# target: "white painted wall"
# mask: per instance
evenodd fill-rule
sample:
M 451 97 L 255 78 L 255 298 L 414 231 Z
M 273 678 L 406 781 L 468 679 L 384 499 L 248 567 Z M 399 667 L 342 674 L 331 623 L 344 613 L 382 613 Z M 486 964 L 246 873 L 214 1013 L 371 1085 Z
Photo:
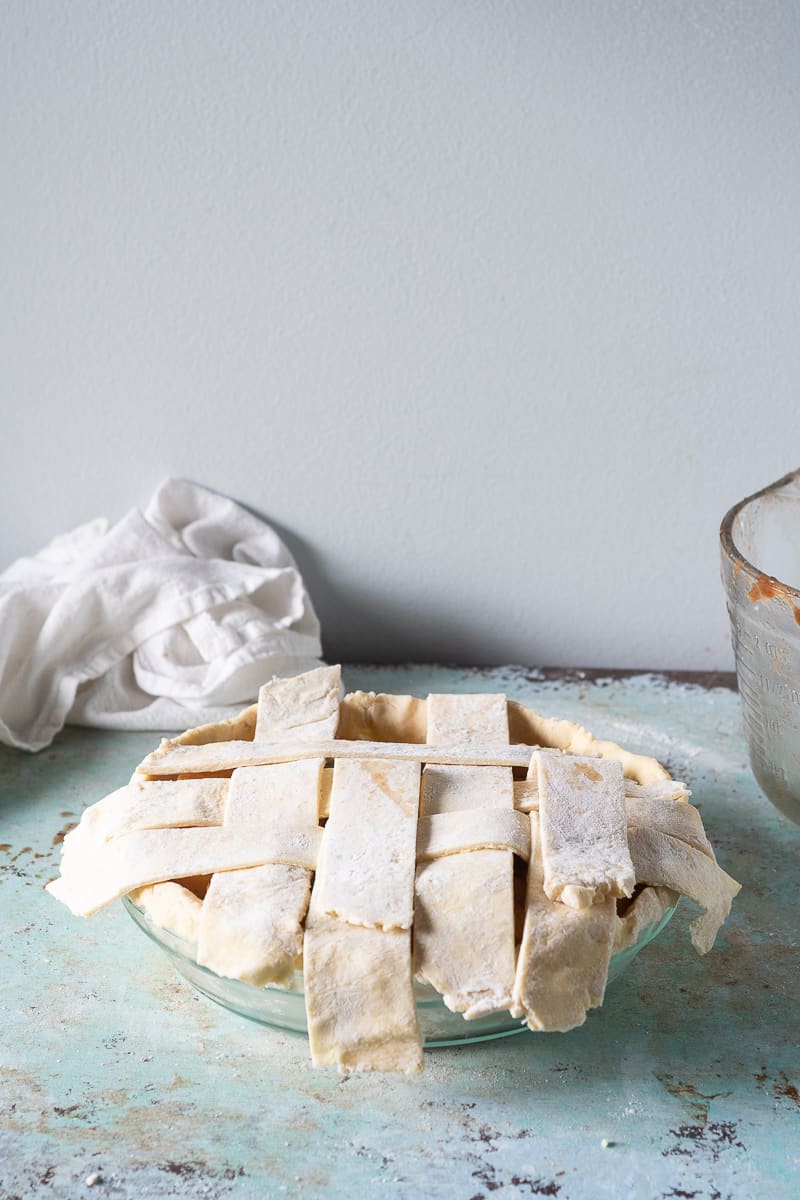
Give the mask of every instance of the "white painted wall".
M 2 108 L 0 566 L 90 515 L 119 516 L 169 474 L 184 475 L 231 494 L 274 520 L 293 546 L 318 604 L 330 657 L 722 668 L 732 662 L 717 557 L 716 527 L 729 504 L 800 463 L 800 5 L 784 0 L 460 0 L 280 0 L 5 0 L 0 8 L 0 104 Z

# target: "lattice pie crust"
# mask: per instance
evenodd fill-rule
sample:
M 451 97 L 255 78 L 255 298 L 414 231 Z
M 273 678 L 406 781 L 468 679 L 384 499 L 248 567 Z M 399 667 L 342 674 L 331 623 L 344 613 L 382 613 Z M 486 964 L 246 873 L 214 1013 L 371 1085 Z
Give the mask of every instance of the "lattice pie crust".
M 588 1008 L 602 1004 L 610 956 L 629 945 L 683 893 L 704 909 L 690 929 L 696 950 L 707 953 L 739 887 L 718 865 L 688 792 L 653 759 L 632 754 L 566 721 L 547 718 L 498 694 L 432 695 L 425 699 L 358 692 L 342 697 L 340 668 L 326 666 L 291 679 L 274 680 L 262 687 L 258 702 L 230 721 L 201 727 L 164 742 L 140 764 L 129 784 L 91 806 L 64 843 L 60 877 L 47 888 L 81 916 L 131 892 L 156 922 L 197 942 L 199 962 L 219 974 L 258 986 L 287 984 L 302 961 L 312 1061 L 346 1070 L 418 1071 L 423 1063 L 412 976 L 436 987 L 448 1007 L 468 1019 L 507 1009 L 534 1030 L 567 1030 L 584 1022 Z

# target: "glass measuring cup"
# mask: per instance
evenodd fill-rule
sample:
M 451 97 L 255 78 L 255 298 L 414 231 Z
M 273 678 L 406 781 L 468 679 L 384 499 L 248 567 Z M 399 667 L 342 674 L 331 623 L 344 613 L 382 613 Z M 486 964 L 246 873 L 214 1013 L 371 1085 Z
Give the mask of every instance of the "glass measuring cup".
M 720 531 L 722 578 L 730 617 L 738 683 L 751 766 L 759 786 L 777 808 L 793 820 L 800 823 L 800 469 L 789 474 L 734 506 L 723 519 Z

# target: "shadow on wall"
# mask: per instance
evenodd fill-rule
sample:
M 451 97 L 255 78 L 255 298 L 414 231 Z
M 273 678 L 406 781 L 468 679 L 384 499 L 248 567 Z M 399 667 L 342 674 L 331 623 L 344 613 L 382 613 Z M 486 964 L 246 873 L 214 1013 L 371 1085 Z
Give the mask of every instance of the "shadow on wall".
M 325 658 L 332 662 L 395 664 L 406 662 L 433 662 L 464 666 L 487 666 L 519 661 L 519 654 L 512 647 L 519 644 L 513 630 L 499 616 L 492 624 L 490 613 L 485 624 L 465 619 L 463 614 L 428 599 L 420 606 L 412 584 L 406 597 L 396 597 L 364 578 L 345 578 L 319 550 L 260 510 L 243 504 L 253 514 L 271 525 L 287 545 L 302 573 L 321 623 Z M 544 661 L 543 646 L 531 646 L 524 665 L 535 665 Z

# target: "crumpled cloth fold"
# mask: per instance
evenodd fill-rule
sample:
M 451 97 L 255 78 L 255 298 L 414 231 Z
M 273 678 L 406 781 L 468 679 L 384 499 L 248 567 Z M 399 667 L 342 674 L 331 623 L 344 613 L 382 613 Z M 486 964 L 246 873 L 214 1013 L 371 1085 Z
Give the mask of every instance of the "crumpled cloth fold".
M 170 479 L 160 486 L 143 512 L 135 508 L 114 525 L 101 517 L 59 536 L 34 557 L 18 559 L 0 577 L 0 742 L 33 751 L 46 747 L 66 722 L 115 729 L 180 729 L 225 718 L 256 696 L 259 685 L 276 675 L 292 675 L 320 664 L 320 626 L 302 578 L 285 544 L 270 526 L 228 498 L 188 481 Z

